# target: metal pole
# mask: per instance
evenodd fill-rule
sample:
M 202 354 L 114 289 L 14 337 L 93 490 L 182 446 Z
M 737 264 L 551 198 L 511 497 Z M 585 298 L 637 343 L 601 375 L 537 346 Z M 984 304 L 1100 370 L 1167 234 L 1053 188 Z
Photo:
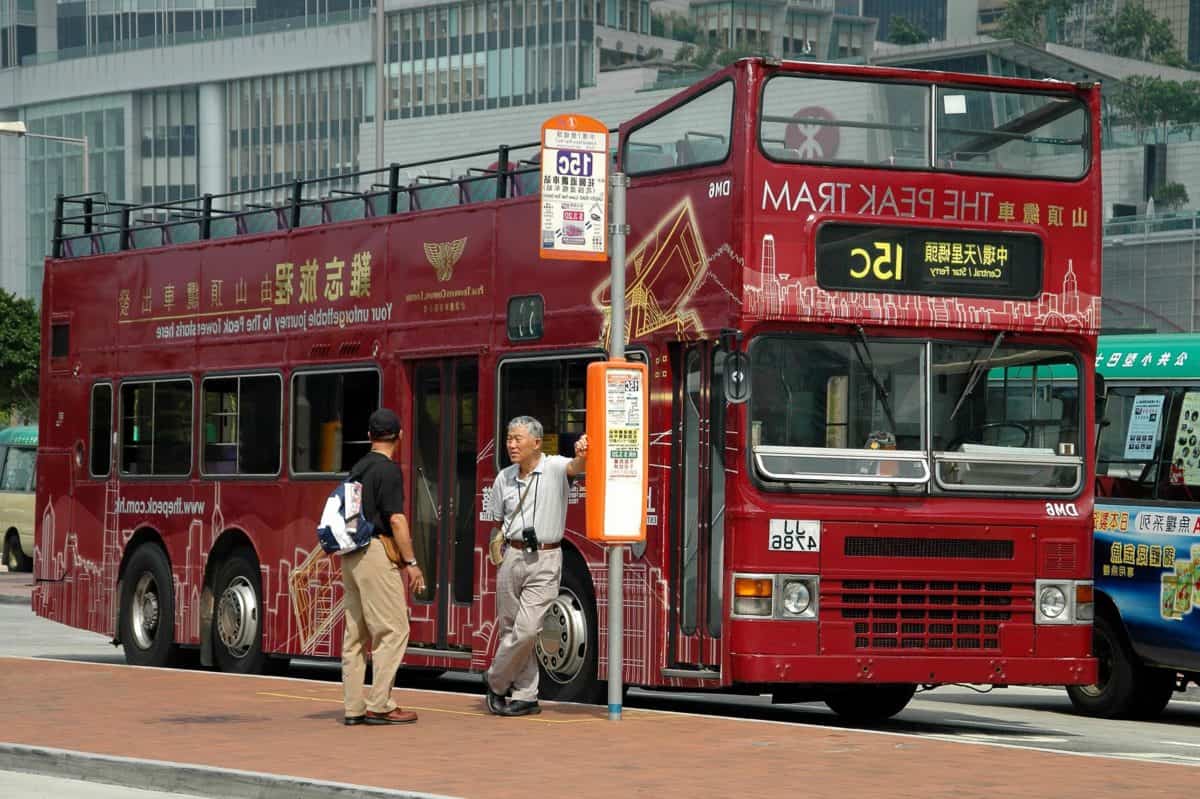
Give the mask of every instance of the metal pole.
M 376 6 L 376 110 L 375 117 L 376 125 L 375 162 L 377 171 L 384 169 L 384 121 L 386 117 L 386 80 L 385 76 L 386 60 L 385 0 L 375 0 Z
M 610 261 L 611 269 L 610 294 L 610 360 L 624 359 L 625 345 L 625 311 L 624 306 L 626 259 L 626 198 L 627 176 L 622 172 L 615 172 L 611 179 Z M 623 565 L 624 545 L 610 545 L 608 580 L 608 717 L 612 722 L 621 720 L 623 697 Z
M 82 148 L 82 156 L 83 160 L 82 171 L 82 183 L 83 193 L 87 195 L 90 191 L 89 178 L 89 145 L 87 136 L 83 136 L 80 140 Z

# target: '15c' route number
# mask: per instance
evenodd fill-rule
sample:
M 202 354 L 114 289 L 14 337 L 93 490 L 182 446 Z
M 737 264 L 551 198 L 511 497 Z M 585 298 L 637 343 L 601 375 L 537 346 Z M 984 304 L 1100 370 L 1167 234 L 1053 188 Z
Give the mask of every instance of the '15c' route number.
M 585 151 L 561 150 L 557 153 L 556 170 L 557 174 L 561 176 L 582 177 L 591 177 L 593 173 L 593 153 Z

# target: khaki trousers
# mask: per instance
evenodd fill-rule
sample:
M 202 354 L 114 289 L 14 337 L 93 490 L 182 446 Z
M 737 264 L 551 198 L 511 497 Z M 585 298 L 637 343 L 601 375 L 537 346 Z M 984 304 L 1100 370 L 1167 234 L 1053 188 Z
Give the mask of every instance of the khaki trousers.
M 511 688 L 513 700 L 537 701 L 539 674 L 534 649 L 537 637 L 542 631 L 544 615 L 558 595 L 562 568 L 562 549 L 528 552 L 509 547 L 497 575 L 497 630 L 499 646 L 487 674 L 489 684 L 496 693 L 503 695 Z
M 383 544 L 374 537 L 367 548 L 342 556 L 342 577 L 344 592 L 345 626 L 342 655 L 345 715 L 360 716 L 366 711 L 386 713 L 398 706 L 391 698 L 391 691 L 408 643 L 410 630 L 405 583 L 399 570 L 386 556 Z M 373 664 L 373 683 L 364 701 L 364 686 L 367 646 L 370 650 Z

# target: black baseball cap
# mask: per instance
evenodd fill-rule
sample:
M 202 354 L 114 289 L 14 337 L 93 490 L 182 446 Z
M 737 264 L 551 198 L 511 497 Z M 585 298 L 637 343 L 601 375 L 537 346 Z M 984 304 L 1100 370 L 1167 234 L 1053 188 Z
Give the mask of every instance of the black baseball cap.
M 369 436 L 373 439 L 382 439 L 397 436 L 400 431 L 400 423 L 397 415 L 391 410 L 387 408 L 380 408 L 373 412 L 369 419 Z

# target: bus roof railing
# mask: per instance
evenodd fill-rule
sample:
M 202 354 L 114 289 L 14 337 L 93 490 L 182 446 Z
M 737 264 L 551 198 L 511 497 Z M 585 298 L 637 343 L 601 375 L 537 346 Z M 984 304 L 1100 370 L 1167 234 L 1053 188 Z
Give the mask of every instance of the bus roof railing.
M 393 163 L 383 169 L 361 170 L 185 199 L 139 204 L 110 200 L 104 192 L 56 196 L 52 250 L 53 258 L 70 258 L 254 234 L 537 194 L 539 189 L 540 163 L 536 153 L 519 158 L 519 154 L 541 147 L 538 141 L 403 163 Z M 449 175 L 428 175 L 429 168 L 439 166 L 453 173 Z M 490 163 L 467 166 L 463 162 L 491 157 Z M 283 195 L 288 199 L 264 204 L 262 199 Z

